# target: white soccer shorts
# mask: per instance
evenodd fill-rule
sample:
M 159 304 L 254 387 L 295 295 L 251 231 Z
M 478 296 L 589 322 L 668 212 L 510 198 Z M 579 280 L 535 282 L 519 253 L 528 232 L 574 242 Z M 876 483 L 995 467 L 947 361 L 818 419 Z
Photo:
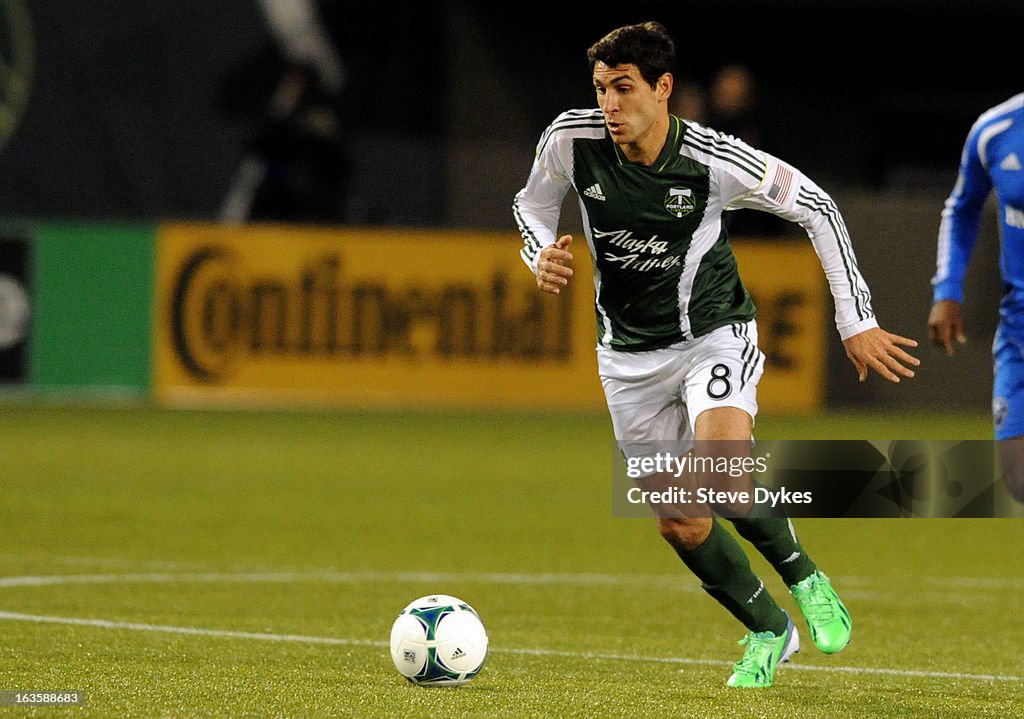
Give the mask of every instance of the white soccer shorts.
M 641 352 L 626 352 L 598 347 L 598 366 L 616 438 L 626 458 L 649 453 L 652 442 L 684 442 L 694 439 L 694 420 L 704 411 L 718 407 L 734 407 L 744 410 L 755 420 L 757 412 L 756 388 L 764 367 L 764 354 L 757 348 L 757 324 L 753 320 L 721 327 L 706 335 L 663 349 Z

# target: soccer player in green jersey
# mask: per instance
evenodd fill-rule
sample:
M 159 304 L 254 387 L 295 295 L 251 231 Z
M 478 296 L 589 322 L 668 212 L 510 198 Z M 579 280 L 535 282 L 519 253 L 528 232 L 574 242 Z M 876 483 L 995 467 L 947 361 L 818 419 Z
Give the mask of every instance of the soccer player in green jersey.
M 566 111 L 543 132 L 526 186 L 515 196 L 514 214 L 524 240 L 523 259 L 535 274 L 539 289 L 556 295 L 572 279 L 570 235 L 556 236 L 562 200 L 571 185 L 578 195 L 586 239 L 593 260 L 598 336 L 598 365 L 617 441 L 627 458 L 644 442 L 667 440 L 751 440 L 757 408 L 756 388 L 765 360 L 758 348 L 754 304 L 741 281 L 722 221 L 724 210 L 753 207 L 802 225 L 821 260 L 835 303 L 835 323 L 861 382 L 871 369 L 892 382 L 911 377 L 920 361 L 902 349 L 918 343 L 880 329 L 871 307 L 869 290 L 858 269 L 845 223 L 832 199 L 799 170 L 734 138 L 669 114 L 675 46 L 662 24 L 648 22 L 617 28 L 588 50 L 598 108 Z M 714 517 L 658 516 L 660 532 L 709 593 L 748 628 L 745 653 L 727 682 L 730 687 L 770 687 L 778 665 L 800 648 L 797 628 L 754 574 L 741 547 Z M 841 650 L 849 640 L 853 621 L 827 579 L 806 554 L 787 518 L 739 518 L 732 519 L 739 535 L 751 542 L 782 576 L 805 617 L 816 647 L 829 654 Z

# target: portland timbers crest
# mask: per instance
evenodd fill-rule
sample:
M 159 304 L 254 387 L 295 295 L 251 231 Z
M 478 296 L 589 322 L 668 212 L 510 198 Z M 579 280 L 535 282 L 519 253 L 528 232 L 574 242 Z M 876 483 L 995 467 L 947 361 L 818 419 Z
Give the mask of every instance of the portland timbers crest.
M 690 188 L 670 188 L 667 193 L 664 200 L 664 207 L 669 213 L 678 218 L 681 218 L 693 212 L 696 206 L 696 201 Z

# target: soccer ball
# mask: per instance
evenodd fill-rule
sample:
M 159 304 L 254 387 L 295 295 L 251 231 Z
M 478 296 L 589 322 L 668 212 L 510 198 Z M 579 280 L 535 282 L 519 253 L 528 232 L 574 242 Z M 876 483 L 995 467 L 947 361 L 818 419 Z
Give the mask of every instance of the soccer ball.
M 466 683 L 480 672 L 487 654 L 488 638 L 480 617 L 470 605 L 453 596 L 437 594 L 425 596 L 415 600 L 404 608 L 392 626 L 390 641 L 391 656 L 397 670 L 412 682 L 421 685 L 459 686 Z

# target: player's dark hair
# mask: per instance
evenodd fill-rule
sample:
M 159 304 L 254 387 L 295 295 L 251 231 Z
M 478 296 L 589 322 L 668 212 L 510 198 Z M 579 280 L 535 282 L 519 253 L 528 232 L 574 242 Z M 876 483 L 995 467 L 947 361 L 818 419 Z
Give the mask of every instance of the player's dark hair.
M 654 20 L 642 23 L 620 27 L 612 31 L 595 43 L 588 50 L 587 55 L 592 73 L 596 63 L 600 61 L 611 67 L 626 64 L 636 65 L 645 81 L 653 87 L 663 74 L 671 72 L 675 62 L 675 44 L 663 25 Z

